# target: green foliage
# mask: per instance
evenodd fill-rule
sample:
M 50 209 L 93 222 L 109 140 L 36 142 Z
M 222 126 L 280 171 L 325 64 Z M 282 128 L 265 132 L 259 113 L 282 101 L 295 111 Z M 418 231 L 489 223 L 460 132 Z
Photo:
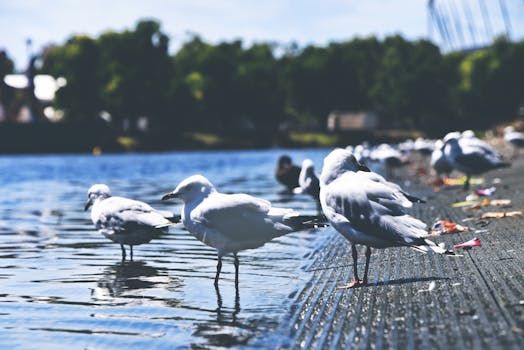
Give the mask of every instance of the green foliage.
M 62 45 L 49 47 L 42 54 L 43 72 L 65 77 L 69 84 L 59 91 L 56 102 L 70 120 L 94 119 L 103 110 L 110 112 L 117 128 L 122 127 L 125 118 L 133 127 L 141 116 L 148 117 L 153 130 L 197 131 L 210 133 L 252 129 L 275 133 L 283 123 L 319 130 L 324 128 L 327 115 L 334 110 L 360 111 L 373 110 L 378 112 L 383 126 L 397 128 L 416 128 L 435 134 L 453 128 L 461 128 L 473 117 L 481 128 L 516 116 L 519 106 L 524 105 L 524 91 L 521 87 L 524 74 L 524 42 L 512 43 L 501 37 L 489 47 L 470 52 L 442 54 L 434 44 L 425 40 L 408 41 L 398 35 L 379 40 L 373 37 L 331 43 L 325 47 L 311 46 L 301 48 L 296 45 L 285 48 L 281 56 L 274 53 L 283 48 L 271 43 L 258 43 L 247 47 L 239 40 L 211 45 L 194 34 L 173 56 L 168 53 L 169 39 L 157 21 L 145 20 L 138 23 L 135 28 L 121 32 L 106 32 L 96 39 L 76 35 Z

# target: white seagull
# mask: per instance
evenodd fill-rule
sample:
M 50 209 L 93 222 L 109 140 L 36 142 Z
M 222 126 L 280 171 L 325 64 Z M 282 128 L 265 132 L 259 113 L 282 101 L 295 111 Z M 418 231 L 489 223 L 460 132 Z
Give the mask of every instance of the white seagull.
M 380 248 L 399 246 L 407 246 L 423 252 L 429 252 L 446 253 L 444 249 L 439 247 L 435 243 L 424 238 L 427 234 L 427 227 L 425 223 L 407 214 L 404 209 L 411 207 L 413 202 L 421 202 L 418 198 L 408 195 L 397 185 L 387 181 L 379 174 L 359 169 L 359 165 L 355 158 L 350 152 L 340 149 L 335 149 L 325 158 L 321 178 L 320 200 L 324 214 L 335 229 L 351 242 L 352 250 L 354 280 L 340 288 L 351 288 L 367 284 L 367 278 L 371 253 L 371 247 Z M 356 244 L 366 245 L 366 259 L 363 280 L 358 279 Z
M 453 168 L 449 161 L 447 159 L 443 151 L 444 142 L 441 140 L 437 140 L 435 143 L 435 147 L 431 155 L 430 162 L 431 167 L 436 171 L 438 178 L 443 174 L 447 174 L 447 177 L 452 172 Z
M 150 241 L 169 226 L 174 223 L 168 219 L 174 216 L 169 212 L 156 210 L 147 204 L 143 202 L 121 197 L 112 197 L 108 186 L 104 184 L 96 184 L 91 186 L 87 193 L 88 199 L 85 205 L 85 210 L 92 206 L 91 213 L 91 218 L 93 223 L 100 233 L 112 241 L 120 244 L 122 252 L 122 260 L 126 258 L 125 244 L 130 246 L 130 258 L 133 259 L 133 246 L 142 244 Z
M 292 209 L 271 207 L 271 202 L 245 194 L 225 194 L 218 192 L 209 180 L 201 175 L 193 175 L 184 180 L 171 192 L 163 196 L 162 200 L 177 198 L 183 201 L 184 205 L 181 213 L 182 221 L 187 230 L 203 243 L 216 249 L 218 257 L 217 270 L 215 278 L 215 285 L 217 285 L 222 265 L 222 256 L 233 252 L 235 269 L 235 284 L 238 285 L 238 274 L 239 262 L 237 254 L 240 251 L 260 247 L 274 238 L 297 231 L 320 226 L 312 221 L 314 217 L 301 215 Z
M 305 159 L 302 163 L 301 170 L 299 177 L 299 184 L 301 189 L 303 193 L 307 193 L 317 201 L 319 200 L 319 193 L 320 189 L 319 184 L 319 179 L 315 173 L 313 160 L 309 159 Z
M 524 134 L 521 132 L 516 131 L 513 126 L 508 126 L 504 128 L 504 137 L 505 141 L 513 145 L 514 149 L 513 156 L 515 159 L 519 152 L 519 148 L 523 148 L 524 146 Z
M 450 136 L 451 133 L 444 138 L 445 143 L 443 151 L 449 163 L 456 169 L 466 174 L 466 180 L 463 189 L 468 190 L 471 175 L 480 174 L 495 169 L 509 166 L 510 164 L 503 161 L 502 157 L 498 152 L 485 142 L 471 135 L 465 135 L 459 136 L 455 134 Z

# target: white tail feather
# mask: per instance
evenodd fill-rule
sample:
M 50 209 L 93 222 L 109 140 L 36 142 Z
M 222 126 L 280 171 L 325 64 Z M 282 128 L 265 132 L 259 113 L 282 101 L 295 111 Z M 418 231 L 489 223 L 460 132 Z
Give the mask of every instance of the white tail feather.
M 424 241 L 428 244 L 426 245 L 411 246 L 412 248 L 421 252 L 428 253 L 433 252 L 431 253 L 445 254 L 449 252 L 445 249 L 437 245 L 433 242 L 427 239 Z

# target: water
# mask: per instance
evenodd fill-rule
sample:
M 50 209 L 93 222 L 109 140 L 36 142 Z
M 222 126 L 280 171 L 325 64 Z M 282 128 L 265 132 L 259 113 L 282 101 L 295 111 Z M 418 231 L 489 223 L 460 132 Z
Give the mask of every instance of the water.
M 249 348 L 263 348 L 283 339 L 277 330 L 295 295 L 309 279 L 307 268 L 314 257 L 314 249 L 322 245 L 329 236 L 321 231 L 301 232 L 281 237 L 260 248 L 240 253 L 240 280 L 238 294 L 234 287 L 234 269 L 231 257 L 225 258 L 218 290 L 214 288 L 213 281 L 216 269 L 216 253 L 181 229 L 175 229 L 148 244 L 134 247 L 134 262 L 122 262 L 120 248 L 94 230 L 88 213 L 83 210 L 87 190 L 92 184 L 102 182 L 109 185 L 113 194 L 144 200 L 159 209 L 180 212 L 181 203 L 174 201 L 167 203 L 160 200 L 163 194 L 173 189 L 180 180 L 195 173 L 206 175 L 222 192 L 244 192 L 270 200 L 276 205 L 294 208 L 306 214 L 316 214 L 316 205 L 309 197 L 278 194 L 283 189 L 273 178 L 273 171 L 281 150 L 262 151 L 192 152 L 134 155 L 0 156 L 0 282 L 0 348 L 16 349 L 38 348 L 42 349 L 207 348 L 238 346 Z M 308 157 L 314 161 L 318 171 L 327 150 L 286 151 L 297 163 Z

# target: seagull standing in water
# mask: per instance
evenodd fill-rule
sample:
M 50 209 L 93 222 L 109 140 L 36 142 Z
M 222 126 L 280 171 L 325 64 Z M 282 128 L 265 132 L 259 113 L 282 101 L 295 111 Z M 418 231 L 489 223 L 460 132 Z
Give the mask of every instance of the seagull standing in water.
M 474 135 L 466 134 L 459 136 L 453 133 L 449 133 L 444 139 L 445 143 L 443 151 L 449 163 L 456 169 L 466 174 L 466 180 L 464 186 L 464 190 L 468 190 L 470 185 L 470 179 L 472 175 L 481 174 L 490 170 L 510 166 L 510 164 L 503 161 L 502 157 L 498 152 L 485 142 L 475 137 Z
M 121 197 L 112 197 L 108 186 L 104 184 L 95 184 L 89 189 L 87 194 L 88 198 L 84 210 L 91 208 L 91 218 L 93 223 L 100 233 L 112 241 L 120 244 L 122 252 L 122 260 L 126 259 L 126 251 L 123 245 L 129 245 L 130 249 L 130 259 L 133 260 L 133 246 L 148 243 L 161 232 L 174 223 L 168 219 L 173 217 L 172 213 L 165 211 L 160 211 L 155 209 L 143 202 Z
M 286 186 L 288 192 L 293 192 L 294 188 L 299 187 L 299 179 L 301 168 L 293 164 L 291 158 L 287 155 L 283 155 L 278 158 L 277 168 L 275 172 L 275 177 L 277 181 Z
M 225 194 L 218 192 L 209 180 L 201 175 L 193 175 L 184 180 L 171 192 L 163 196 L 162 200 L 177 198 L 185 202 L 181 214 L 183 225 L 200 241 L 216 249 L 218 257 L 217 270 L 214 282 L 217 286 L 222 266 L 222 256 L 233 252 L 235 269 L 235 285 L 238 285 L 239 260 L 237 255 L 239 251 L 260 247 L 274 238 L 297 231 L 320 226 L 312 221 L 315 217 L 299 215 L 295 210 L 271 207 L 271 202 L 245 194 Z
M 444 249 L 424 238 L 427 234 L 426 224 L 410 215 L 406 214 L 405 209 L 411 207 L 413 202 L 423 201 L 404 192 L 398 185 L 387 181 L 380 175 L 363 169 L 350 151 L 335 148 L 325 159 L 320 180 L 321 185 L 320 198 L 323 211 L 328 220 L 335 229 L 351 242 L 353 264 L 354 280 L 340 288 L 351 288 L 366 285 L 368 281 L 368 272 L 371 253 L 371 247 L 380 248 L 399 246 L 407 246 L 423 252 L 446 253 Z M 366 257 L 363 279 L 359 279 L 357 265 L 357 244 L 366 245 L 365 257 Z

